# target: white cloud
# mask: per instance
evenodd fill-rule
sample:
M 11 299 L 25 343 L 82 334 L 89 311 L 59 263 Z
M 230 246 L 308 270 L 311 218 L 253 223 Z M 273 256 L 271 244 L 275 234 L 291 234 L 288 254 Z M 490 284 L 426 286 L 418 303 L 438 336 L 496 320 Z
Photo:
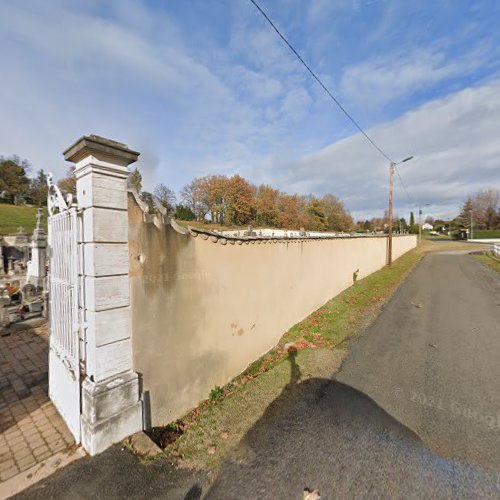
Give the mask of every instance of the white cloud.
M 104 17 L 91 9 L 92 3 L 48 2 L 41 6 L 35 2 L 24 2 L 0 6 L 0 43 L 5 50 L 4 78 L 0 90 L 0 108 L 3 119 L 0 123 L 0 153 L 5 154 L 17 153 L 32 160 L 36 168 L 52 169 L 58 177 L 66 169 L 60 153 L 79 136 L 88 133 L 95 133 L 126 142 L 137 149 L 142 145 L 147 153 L 142 156 L 141 163 L 148 171 L 149 185 L 165 179 L 161 166 L 175 167 L 170 179 L 187 164 L 190 168 L 201 168 L 213 151 L 234 146 L 235 153 L 241 153 L 243 139 L 259 128 L 259 112 L 244 101 L 240 103 L 232 88 L 210 68 L 190 55 L 166 15 L 161 16 L 162 34 L 148 32 L 160 22 L 138 3 L 127 2 L 119 17 Z M 243 75 L 234 85 L 247 78 L 248 92 L 258 99 L 264 82 L 268 92 L 280 93 L 279 82 L 256 73 Z M 190 166 L 198 150 L 200 158 L 197 167 Z M 223 165 L 228 161 L 219 153 L 218 165 Z M 130 16 L 138 18 L 137 25 L 131 22 Z M 171 164 L 172 154 L 178 162 Z
M 408 191 L 414 203 L 431 203 L 430 209 L 437 216 L 456 212 L 467 195 L 477 190 L 495 186 L 500 188 L 500 121 L 500 81 L 496 81 L 474 88 L 470 88 L 428 103 L 391 122 L 372 128 L 369 132 L 376 142 L 390 149 L 389 153 L 397 160 L 413 154 L 415 159 L 400 166 L 400 171 Z M 383 212 L 386 206 L 388 183 L 388 162 L 379 156 L 361 135 L 357 134 L 310 154 L 298 161 L 275 164 L 276 180 L 282 188 L 304 193 L 311 192 L 319 194 L 332 192 L 340 196 L 357 217 L 374 216 Z M 395 182 L 396 209 L 403 213 L 409 212 L 411 206 L 397 178 Z
M 386 56 L 375 58 L 347 67 L 343 73 L 340 86 L 343 94 L 351 101 L 355 102 L 364 107 L 378 108 L 389 102 L 425 89 L 439 82 L 447 80 L 457 76 L 464 76 L 470 74 L 484 64 L 488 56 L 486 49 L 481 47 L 466 53 L 455 59 L 449 60 L 446 52 L 437 48 L 425 49 L 416 49 L 409 53 L 405 52 L 395 52 Z

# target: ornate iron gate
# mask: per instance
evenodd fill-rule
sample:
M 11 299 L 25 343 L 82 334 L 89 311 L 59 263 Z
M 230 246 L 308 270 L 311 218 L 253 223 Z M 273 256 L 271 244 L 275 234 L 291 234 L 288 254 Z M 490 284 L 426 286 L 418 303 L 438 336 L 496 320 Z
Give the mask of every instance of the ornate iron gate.
M 79 268 L 80 264 L 78 242 L 79 244 L 80 222 L 76 206 L 72 206 L 71 196 L 66 202 L 49 175 L 48 182 L 49 187 L 48 208 L 49 212 L 48 223 L 49 269 L 48 275 L 49 293 L 49 322 L 50 326 L 49 349 L 49 396 L 65 420 L 77 443 L 80 442 L 81 391 L 80 386 L 80 343 L 79 334 L 80 330 L 79 307 Z

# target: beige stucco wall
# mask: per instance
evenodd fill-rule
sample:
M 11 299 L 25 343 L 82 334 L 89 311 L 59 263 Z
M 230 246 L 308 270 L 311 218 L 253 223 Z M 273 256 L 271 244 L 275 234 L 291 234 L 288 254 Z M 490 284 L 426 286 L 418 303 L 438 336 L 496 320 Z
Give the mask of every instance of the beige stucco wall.
M 180 416 L 208 396 L 210 390 L 217 385 L 223 385 L 242 371 L 253 361 L 275 345 L 284 332 L 352 283 L 353 272 L 359 269 L 359 279 L 382 267 L 386 261 L 386 237 L 290 241 L 232 244 L 181 234 L 158 219 L 153 222 L 144 222 L 147 217 L 131 196 L 129 210 L 129 239 L 134 369 L 143 376 L 143 391 L 148 391 L 153 425 L 165 424 Z M 415 236 L 394 237 L 394 259 L 417 245 Z

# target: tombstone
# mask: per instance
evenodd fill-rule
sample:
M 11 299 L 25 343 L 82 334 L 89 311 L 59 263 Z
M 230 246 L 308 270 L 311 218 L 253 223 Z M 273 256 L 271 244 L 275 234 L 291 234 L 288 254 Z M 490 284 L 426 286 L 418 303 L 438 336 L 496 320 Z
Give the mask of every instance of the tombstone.
M 14 260 L 13 263 L 13 267 L 14 275 L 20 276 L 19 275 L 23 274 L 23 265 L 22 261 L 16 260 Z
M 26 283 L 22 288 L 22 292 L 23 300 L 25 300 L 29 299 L 33 297 L 35 293 L 34 285 L 30 284 L 32 283 Z
M 43 210 L 39 207 L 37 214 L 37 223 L 33 234 L 31 246 L 31 259 L 28 263 L 27 278 L 27 282 L 33 285 L 38 289 L 43 289 L 45 284 L 46 272 L 46 262 L 47 240 L 47 236 L 42 226 Z
M 3 255 L 3 243 L 2 241 L 3 239 L 0 235 L 0 278 L 4 276 L 5 274 L 4 264 Z
M 10 302 L 9 298 L 2 295 L 0 295 L 0 328 L 1 328 L 9 324 L 10 320 L 9 315 L 8 308 L 6 307 Z
M 42 316 L 47 319 L 49 319 L 49 303 L 48 305 L 49 295 L 47 289 L 48 289 L 47 285 L 47 281 L 45 279 L 44 286 L 44 290 L 42 293 L 43 308 L 42 309 Z
M 10 256 L 8 257 L 8 261 L 7 274 L 10 276 L 14 276 L 15 273 L 14 268 L 14 260 L 12 256 Z

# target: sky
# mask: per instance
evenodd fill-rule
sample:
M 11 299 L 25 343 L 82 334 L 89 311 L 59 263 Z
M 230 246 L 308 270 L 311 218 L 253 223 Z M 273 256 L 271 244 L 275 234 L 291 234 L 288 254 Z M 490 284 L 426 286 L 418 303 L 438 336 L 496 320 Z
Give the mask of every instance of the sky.
M 137 165 L 144 176 L 144 188 L 150 190 L 160 181 L 178 191 L 196 176 L 239 173 L 255 184 L 268 183 L 284 191 L 320 195 L 330 192 L 340 197 L 357 220 L 381 215 L 387 206 L 389 165 L 330 100 L 248 0 L 4 0 L 0 2 L 0 68 L 0 155 L 16 154 L 31 161 L 34 170 L 42 168 L 61 178 L 69 166 L 61 153 L 81 135 L 96 134 L 119 141 L 142 153 Z M 455 216 L 466 196 L 478 190 L 500 186 L 500 4 L 497 0 L 397 0 L 259 0 L 261 6 L 329 88 L 381 148 L 397 161 L 413 154 L 414 159 L 401 165 L 395 183 L 395 211 L 406 218 L 415 206 L 425 206 L 423 213 L 446 218 Z

